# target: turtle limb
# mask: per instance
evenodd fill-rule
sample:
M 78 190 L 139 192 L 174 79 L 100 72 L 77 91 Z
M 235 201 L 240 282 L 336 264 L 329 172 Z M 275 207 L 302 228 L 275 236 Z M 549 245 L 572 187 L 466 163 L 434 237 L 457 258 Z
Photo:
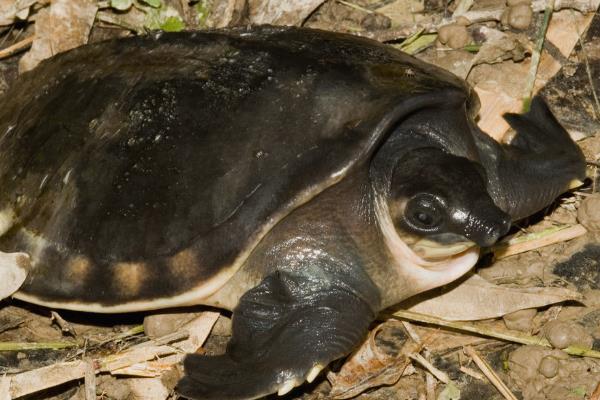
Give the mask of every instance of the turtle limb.
M 283 272 L 277 272 L 268 276 L 258 286 L 244 294 L 234 312 L 232 338 L 224 355 L 214 356 L 188 355 L 184 363 L 186 375 L 179 383 L 178 390 L 183 396 L 195 399 L 254 399 L 276 392 L 283 395 L 306 380 L 311 381 L 317 376 L 320 370 L 332 361 L 347 354 L 362 340 L 375 316 L 374 310 L 358 295 L 343 285 L 330 285 L 326 288 L 308 278 Z
M 8 253 L 0 252 L 0 300 L 1 300 L 10 296 L 19 290 L 26 278 L 29 270 L 30 263 L 30 259 L 28 255 L 24 253 Z
M 559 195 L 572 188 L 574 182 L 579 182 L 585 178 L 585 159 L 581 151 L 554 116 L 542 98 L 538 96 L 533 99 L 530 111 L 525 114 L 505 114 L 505 118 L 517 133 L 515 137 L 509 145 L 501 145 L 478 130 L 475 135 L 480 151 L 481 160 L 488 174 L 490 194 L 498 206 L 510 215 L 514 221 L 530 215 L 547 206 Z

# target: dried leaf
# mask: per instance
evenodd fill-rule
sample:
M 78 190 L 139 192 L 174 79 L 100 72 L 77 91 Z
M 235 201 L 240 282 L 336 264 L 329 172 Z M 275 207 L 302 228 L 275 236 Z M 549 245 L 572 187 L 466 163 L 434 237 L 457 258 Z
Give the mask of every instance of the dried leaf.
M 415 312 L 432 315 L 449 320 L 458 320 L 465 321 L 495 318 L 523 309 L 534 308 L 570 300 L 581 300 L 582 296 L 577 292 L 563 288 L 553 287 L 542 287 L 516 288 L 494 285 L 474 273 L 467 279 L 441 290 L 430 291 L 410 300 L 411 305 L 408 309 Z
M 49 7 L 38 12 L 35 25 L 35 38 L 30 51 L 21 58 L 19 65 L 19 72 L 24 72 L 33 69 L 39 62 L 56 54 L 82 45 L 87 43 L 88 38 L 98 7 L 94 0 L 54 0 Z
M 214 2 L 208 7 L 204 1 L 198 4 L 203 4 L 205 8 L 202 8 L 202 14 L 207 14 L 205 21 L 206 27 L 211 28 L 220 28 L 238 24 L 241 20 L 246 2 L 243 0 L 223 0 L 225 1 Z
M 406 367 L 411 363 L 407 355 L 418 351 L 419 345 L 409 339 L 396 357 L 384 353 L 376 344 L 375 338 L 385 324 L 381 324 L 373 330 L 362 346 L 351 355 L 338 373 L 330 373 L 326 376 L 333 386 L 329 395 L 336 399 L 346 399 L 354 397 L 368 389 L 383 385 L 390 385 L 396 383 L 405 372 Z
M 0 0 L 0 26 L 4 26 L 14 24 L 15 20 L 19 19 L 23 20 L 27 18 L 29 14 L 29 8 L 38 1 L 36 0 Z
M 294 25 L 299 25 L 320 5 L 325 1 L 323 0 L 248 0 L 249 21 L 254 24 Z
M 219 312 L 204 312 L 202 315 L 184 326 L 181 330 L 187 330 L 189 334 L 187 339 L 167 345 L 156 345 L 152 342 L 143 343 L 117 354 L 110 355 L 101 359 L 93 360 L 98 370 L 115 374 L 121 374 L 127 371 L 139 376 L 156 376 L 170 369 L 176 363 L 180 362 L 185 353 L 192 352 L 202 345 L 219 316 Z M 7 376 L 10 397 L 14 398 L 26 395 L 71 381 L 82 378 L 85 374 L 87 362 L 81 361 L 62 362 L 29 371 Z M 2 389 L 6 382 L 0 381 L 0 396 L 2 396 Z M 145 360 L 152 360 L 148 365 Z
M 531 45 L 529 41 L 525 36 L 509 32 L 502 32 L 482 26 L 479 31 L 487 39 L 480 48 L 479 51 L 472 61 L 472 66 L 485 63 L 491 64 L 500 62 L 511 59 L 516 62 L 522 61 L 527 55 L 531 53 Z

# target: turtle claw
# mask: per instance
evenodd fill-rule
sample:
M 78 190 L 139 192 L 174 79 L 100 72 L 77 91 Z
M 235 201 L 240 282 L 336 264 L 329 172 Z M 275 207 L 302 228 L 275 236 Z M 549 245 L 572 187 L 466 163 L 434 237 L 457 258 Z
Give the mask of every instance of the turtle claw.
M 308 373 L 306 377 L 306 381 L 309 383 L 312 383 L 316 377 L 317 377 L 324 367 L 323 365 L 318 364 L 314 366 L 313 367 Z
M 277 393 L 280 397 L 288 393 L 292 390 L 297 386 L 297 382 L 294 379 L 286 381 L 278 390 Z

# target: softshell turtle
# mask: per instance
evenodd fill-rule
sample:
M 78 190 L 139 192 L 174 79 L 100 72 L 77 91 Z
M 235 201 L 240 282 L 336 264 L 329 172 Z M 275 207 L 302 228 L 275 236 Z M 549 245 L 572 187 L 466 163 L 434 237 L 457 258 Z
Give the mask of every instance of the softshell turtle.
M 583 155 L 539 98 L 534 101 L 531 113 L 506 117 L 519 134 L 510 146 L 499 145 L 476 128 L 477 99 L 465 83 L 449 73 L 377 42 L 342 34 L 295 28 L 264 27 L 135 37 L 85 46 L 44 61 L 34 72 L 24 74 L 6 94 L 0 103 L 0 251 L 27 253 L 29 262 L 15 256 L 14 267 L 26 269 L 27 278 L 14 298 L 51 307 L 105 313 L 136 311 L 201 303 L 233 310 L 233 334 L 224 356 L 188 355 L 185 364 L 186 376 L 177 387 L 184 396 L 201 399 L 252 399 L 274 392 L 285 393 L 306 380 L 312 381 L 326 364 L 350 352 L 361 341 L 377 312 L 413 295 L 456 279 L 476 264 L 479 246 L 489 246 L 508 231 L 511 221 L 534 213 L 570 187 L 571 180 L 585 178 Z

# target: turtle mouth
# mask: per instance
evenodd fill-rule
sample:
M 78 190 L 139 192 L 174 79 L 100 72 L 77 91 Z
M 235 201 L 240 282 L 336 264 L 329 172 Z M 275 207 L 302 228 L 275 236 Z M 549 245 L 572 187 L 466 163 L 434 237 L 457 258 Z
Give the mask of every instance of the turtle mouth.
M 399 273 L 412 282 L 410 289 L 416 293 L 444 285 L 457 279 L 471 269 L 476 263 L 479 257 L 479 247 L 473 242 L 461 236 L 446 235 L 446 239 L 450 238 L 452 240 L 441 240 L 435 241 L 430 238 L 415 238 L 397 230 L 392 221 L 384 199 L 378 199 L 376 206 L 377 219 L 387 247 Z
M 415 255 L 424 261 L 424 264 L 443 262 L 466 252 L 470 249 L 476 247 L 476 243 L 467 240 L 450 244 L 444 244 L 425 238 L 419 240 L 409 247 Z

